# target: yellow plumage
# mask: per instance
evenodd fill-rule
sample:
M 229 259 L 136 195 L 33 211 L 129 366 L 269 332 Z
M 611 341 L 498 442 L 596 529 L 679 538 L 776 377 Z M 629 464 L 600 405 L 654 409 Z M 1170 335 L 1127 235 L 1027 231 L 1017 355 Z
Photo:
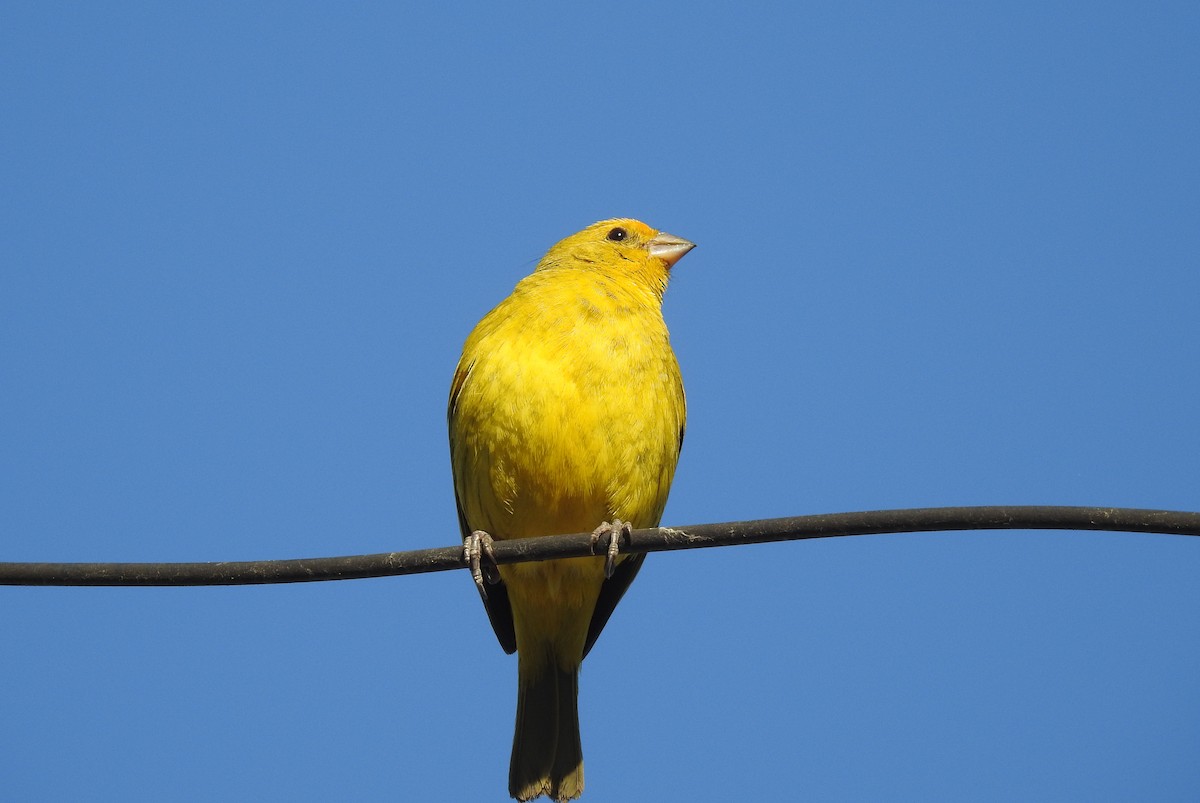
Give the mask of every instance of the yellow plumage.
M 681 378 L 660 309 L 670 269 L 693 245 L 633 220 L 608 220 L 593 225 L 553 246 L 530 276 L 480 322 L 468 338 L 453 381 L 448 415 L 455 490 L 464 537 L 479 529 L 499 539 L 590 531 L 616 518 L 637 528 L 657 526 L 665 505 L 683 437 L 685 402 Z M 578 666 L 642 562 L 641 555 L 621 558 L 609 579 L 601 557 L 499 566 L 501 584 L 488 588 L 485 604 L 502 646 L 518 652 L 519 693 L 509 792 L 522 802 L 544 794 L 562 802 L 579 796 L 584 785 L 576 703 Z

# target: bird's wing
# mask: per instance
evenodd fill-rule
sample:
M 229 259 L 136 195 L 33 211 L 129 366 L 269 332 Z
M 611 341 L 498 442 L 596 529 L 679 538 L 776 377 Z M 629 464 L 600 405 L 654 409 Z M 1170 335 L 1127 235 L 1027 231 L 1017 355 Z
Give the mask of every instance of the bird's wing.
M 510 654 L 516 651 L 516 639 L 512 611 L 506 588 L 502 580 L 494 584 L 488 584 L 487 595 L 483 600 L 488 617 L 500 644 L 506 653 Z M 452 384 L 447 413 L 449 425 L 451 457 L 455 454 L 454 444 L 456 431 L 454 424 L 454 415 L 458 399 L 473 366 L 473 362 L 465 365 L 460 363 L 456 371 Z M 455 482 L 455 502 L 462 536 L 465 540 L 473 530 L 465 517 L 457 485 Z
M 496 583 L 486 585 L 487 596 L 483 600 L 488 617 L 501 646 L 506 653 L 511 654 L 516 651 L 516 639 L 512 612 L 505 584 L 499 578 Z M 455 496 L 460 526 L 464 539 L 473 531 L 465 519 L 456 489 Z
M 616 565 L 612 576 L 604 581 L 589 625 L 583 653 L 585 657 L 596 641 L 620 600 L 644 563 L 645 552 L 628 557 Z
M 626 558 L 617 565 L 612 576 L 603 583 L 589 626 L 584 648 L 584 657 L 589 652 L 624 594 L 636 576 L 645 560 L 646 554 L 642 553 Z M 686 429 L 686 399 L 676 364 L 674 388 L 680 413 L 680 419 L 675 454 L 677 459 L 681 451 Z

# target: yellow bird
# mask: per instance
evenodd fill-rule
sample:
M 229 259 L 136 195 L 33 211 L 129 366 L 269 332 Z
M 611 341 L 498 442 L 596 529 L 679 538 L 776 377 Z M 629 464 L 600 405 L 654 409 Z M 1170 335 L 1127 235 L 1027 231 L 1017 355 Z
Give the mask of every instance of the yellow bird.
M 458 512 L 467 553 L 492 626 L 505 652 L 518 652 L 518 701 L 509 780 L 509 794 L 523 802 L 545 794 L 558 802 L 578 798 L 584 787 L 577 703 L 579 666 L 643 562 L 644 555 L 618 557 L 619 538 L 631 529 L 658 526 L 668 496 L 684 434 L 686 409 L 681 376 L 660 309 L 672 266 L 694 245 L 629 218 L 600 221 L 554 245 L 512 293 L 480 321 L 467 339 L 453 379 L 448 408 L 450 450 Z M 598 541 L 607 537 L 608 556 L 480 567 L 495 540 L 590 531 Z

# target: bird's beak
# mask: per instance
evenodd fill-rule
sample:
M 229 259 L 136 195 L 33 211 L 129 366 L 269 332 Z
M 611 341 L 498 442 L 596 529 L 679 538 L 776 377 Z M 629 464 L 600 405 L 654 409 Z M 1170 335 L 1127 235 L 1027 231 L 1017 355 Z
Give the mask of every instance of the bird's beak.
M 695 246 L 692 242 L 686 240 L 664 232 L 660 232 L 648 242 L 649 255 L 664 260 L 668 269 L 672 266 Z

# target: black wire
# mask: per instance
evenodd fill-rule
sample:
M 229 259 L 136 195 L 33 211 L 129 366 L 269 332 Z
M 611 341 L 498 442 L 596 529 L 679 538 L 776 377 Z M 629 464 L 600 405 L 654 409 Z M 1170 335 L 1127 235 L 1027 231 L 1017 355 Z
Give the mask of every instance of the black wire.
M 1039 506 L 981 506 L 869 511 L 636 530 L 622 547 L 622 553 L 650 552 L 803 539 L 906 532 L 993 530 L 999 529 L 1112 531 L 1200 536 L 1200 513 L 1122 508 Z M 194 586 L 284 583 L 367 578 L 452 570 L 466 567 L 461 545 L 440 548 L 344 557 L 212 563 L 0 563 L 0 585 L 75 586 Z M 591 534 L 572 534 L 494 542 L 495 561 L 500 564 L 594 555 Z

